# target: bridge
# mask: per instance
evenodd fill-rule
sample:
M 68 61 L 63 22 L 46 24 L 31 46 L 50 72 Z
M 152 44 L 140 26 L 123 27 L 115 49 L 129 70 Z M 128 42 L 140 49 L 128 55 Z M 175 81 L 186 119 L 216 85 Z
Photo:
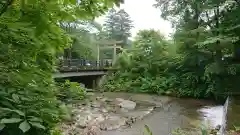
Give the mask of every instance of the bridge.
M 58 73 L 54 73 L 53 77 L 56 78 L 72 77 L 77 76 L 85 76 L 98 75 L 102 75 L 106 73 L 106 71 L 111 70 L 112 70 L 112 61 L 110 60 L 108 60 L 94 61 L 82 59 L 65 59 L 63 60 L 59 60 L 59 64 L 58 71 L 59 71 Z
M 122 46 L 116 45 L 122 43 L 122 41 L 108 40 L 102 40 L 97 43 L 97 60 L 93 61 L 82 58 L 80 59 L 72 59 L 71 56 L 71 52 L 68 53 L 70 54 L 67 58 L 63 59 L 59 59 L 58 70 L 58 72 L 54 73 L 53 76 L 56 80 L 63 80 L 67 79 L 71 81 L 75 81 L 83 83 L 88 87 L 90 88 L 94 88 L 101 76 L 106 75 L 107 71 L 114 70 L 113 68 L 112 70 L 112 62 L 116 60 L 117 50 L 118 49 L 122 50 Z M 100 49 L 113 49 L 113 58 L 111 59 L 100 60 Z
M 95 88 L 99 79 L 109 71 L 113 71 L 116 70 L 112 68 L 112 61 L 110 60 L 106 60 L 94 61 L 83 59 L 61 59 L 63 60 L 59 60 L 58 72 L 54 73 L 53 76 L 55 80 L 60 81 L 65 81 L 66 79 L 72 81 L 76 82 L 80 82 L 84 84 L 88 88 Z

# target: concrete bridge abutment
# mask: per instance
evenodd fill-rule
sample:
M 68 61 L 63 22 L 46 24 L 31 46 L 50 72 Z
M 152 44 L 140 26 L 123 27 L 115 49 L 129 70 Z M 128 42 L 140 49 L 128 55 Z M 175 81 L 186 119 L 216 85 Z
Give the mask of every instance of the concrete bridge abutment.
M 97 89 L 98 87 L 98 83 L 101 78 L 103 75 L 92 75 L 90 76 L 78 76 L 70 77 L 56 78 L 55 80 L 58 82 L 66 82 L 64 81 L 68 80 L 72 82 L 76 82 L 84 84 L 86 88 L 91 89 Z

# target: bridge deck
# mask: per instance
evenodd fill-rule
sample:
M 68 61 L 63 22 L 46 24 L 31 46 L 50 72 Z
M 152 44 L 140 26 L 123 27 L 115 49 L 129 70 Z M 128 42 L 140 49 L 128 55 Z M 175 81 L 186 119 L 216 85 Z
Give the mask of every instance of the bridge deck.
M 91 61 L 81 60 L 64 60 L 62 61 L 61 61 L 59 66 L 58 69 L 59 72 L 53 74 L 53 77 L 56 78 L 77 77 L 75 76 L 97 76 L 106 74 L 106 72 L 112 70 L 117 70 L 112 68 L 111 67 L 111 63 L 107 63 L 94 61 L 90 62 Z M 90 63 L 92 64 L 89 64 Z
M 105 75 L 106 73 L 106 71 L 84 71 L 82 72 L 70 72 L 58 73 L 54 73 L 53 76 L 55 78 L 65 78 L 69 77 L 84 76 L 94 76 Z

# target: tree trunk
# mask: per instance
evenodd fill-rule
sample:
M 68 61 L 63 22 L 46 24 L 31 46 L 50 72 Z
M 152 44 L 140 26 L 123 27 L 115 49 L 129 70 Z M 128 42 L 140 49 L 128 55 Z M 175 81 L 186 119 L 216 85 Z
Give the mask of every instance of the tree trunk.
M 221 64 L 222 55 L 222 51 L 220 47 L 220 40 L 217 40 L 216 43 L 216 62 L 219 64 Z M 219 14 L 220 16 L 219 11 L 219 5 L 218 5 L 216 10 L 215 13 L 216 28 L 216 36 L 219 36 L 220 35 L 219 26 L 220 28 L 219 23 Z

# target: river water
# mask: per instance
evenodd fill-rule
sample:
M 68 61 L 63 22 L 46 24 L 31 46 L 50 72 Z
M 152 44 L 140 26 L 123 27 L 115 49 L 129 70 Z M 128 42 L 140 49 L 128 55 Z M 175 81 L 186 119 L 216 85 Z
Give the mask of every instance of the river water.
M 223 105 L 218 105 L 211 101 L 204 100 L 190 99 L 182 99 L 169 97 L 165 97 L 152 95 L 140 94 L 118 93 L 105 93 L 105 96 L 110 97 L 122 98 L 134 100 L 134 101 L 138 100 L 142 100 L 152 102 L 161 102 L 164 108 L 158 108 L 150 114 L 141 120 L 138 121 L 130 127 L 116 130 L 108 131 L 104 131 L 103 135 L 142 135 L 144 131 L 144 125 L 148 125 L 153 133 L 153 135 L 171 135 L 171 132 L 177 128 L 188 129 L 186 130 L 192 129 L 198 125 L 202 123 L 208 123 L 209 126 L 214 128 L 215 127 L 222 124 L 223 112 Z

